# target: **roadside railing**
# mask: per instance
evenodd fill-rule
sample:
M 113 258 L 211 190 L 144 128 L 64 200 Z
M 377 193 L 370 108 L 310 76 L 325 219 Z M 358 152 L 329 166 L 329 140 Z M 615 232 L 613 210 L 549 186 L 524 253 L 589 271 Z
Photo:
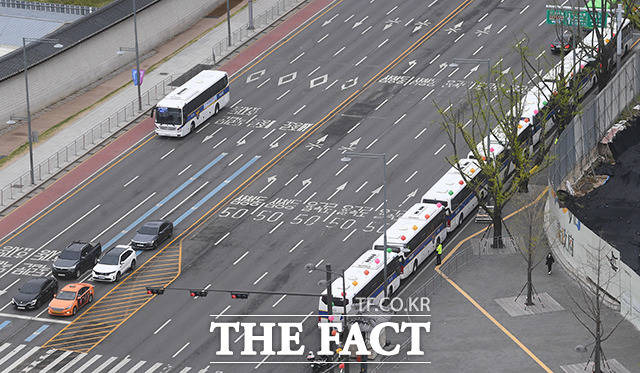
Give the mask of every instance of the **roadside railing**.
M 18 0 L 0 0 L 0 7 L 42 11 L 48 12 L 81 15 L 83 16 L 94 12 L 99 8 L 93 7 L 64 4 L 57 4 L 42 2 L 37 2 Z
M 171 90 L 169 86 L 172 81 L 173 77 L 169 76 L 142 94 L 143 112 L 137 111 L 137 98 L 129 103 L 77 138 L 71 143 L 50 157 L 34 166 L 35 181 L 36 185 L 30 184 L 30 171 L 26 172 L 7 185 L 0 188 L 0 206 L 7 206 L 33 189 L 42 181 L 61 170 L 80 156 L 84 155 L 98 143 L 105 139 L 155 104 Z

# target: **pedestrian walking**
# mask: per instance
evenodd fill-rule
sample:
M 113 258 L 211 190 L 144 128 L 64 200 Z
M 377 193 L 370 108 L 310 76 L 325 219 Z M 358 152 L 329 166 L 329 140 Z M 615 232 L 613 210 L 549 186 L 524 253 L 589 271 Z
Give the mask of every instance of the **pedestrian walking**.
M 548 271 L 548 274 L 551 275 L 552 270 L 552 266 L 555 261 L 555 260 L 551 252 L 550 251 L 546 257 L 546 263 Z
M 436 265 L 440 265 L 441 263 L 442 248 L 442 244 L 440 243 L 439 243 L 436 250 Z

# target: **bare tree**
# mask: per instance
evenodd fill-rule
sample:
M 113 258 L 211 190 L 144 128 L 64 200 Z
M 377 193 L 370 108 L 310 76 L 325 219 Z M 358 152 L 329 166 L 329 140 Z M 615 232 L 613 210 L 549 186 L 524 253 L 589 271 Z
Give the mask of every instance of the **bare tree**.
M 593 339 L 593 348 L 590 355 L 589 362 L 594 361 L 594 372 L 601 373 L 606 360 L 602 345 L 611 337 L 625 317 L 621 317 L 608 331 L 602 317 L 602 310 L 605 306 L 605 298 L 609 296 L 605 289 L 613 280 L 617 271 L 617 259 L 613 252 L 607 253 L 601 239 L 596 247 L 591 247 L 587 252 L 588 258 L 582 269 L 582 276 L 590 285 L 586 285 L 583 281 L 577 281 L 579 286 L 578 296 L 568 292 L 575 307 L 569 309 L 580 324 L 586 329 Z

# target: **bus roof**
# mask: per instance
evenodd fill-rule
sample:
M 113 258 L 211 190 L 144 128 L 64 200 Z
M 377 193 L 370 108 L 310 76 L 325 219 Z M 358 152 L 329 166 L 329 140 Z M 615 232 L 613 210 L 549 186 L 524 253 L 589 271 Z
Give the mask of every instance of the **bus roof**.
M 491 135 L 489 146 L 489 150 L 491 154 L 494 158 L 503 152 L 505 147 L 504 146 L 505 140 L 499 140 L 493 135 Z M 487 137 L 485 136 L 481 142 L 477 144 L 476 148 L 479 154 L 483 156 L 486 154 Z M 469 151 L 467 158 L 474 159 L 473 151 Z
M 438 206 L 434 204 L 417 203 L 410 208 L 393 224 L 387 230 L 387 246 L 398 247 L 403 247 L 407 243 L 442 210 L 445 208 L 442 205 Z M 382 235 L 374 242 L 374 246 L 384 246 L 384 235 Z
M 384 252 L 380 250 L 367 250 L 349 267 L 345 271 L 345 283 L 347 296 L 356 294 L 372 279 L 379 273 L 383 271 L 384 266 L 383 262 L 384 258 Z M 343 287 L 342 278 L 338 277 L 332 284 L 332 295 L 341 298 Z M 394 252 L 387 252 L 387 265 L 400 255 Z M 321 293 L 326 295 L 326 289 Z M 365 270 L 368 271 L 365 275 Z M 387 274 L 390 276 L 391 272 Z
M 466 183 L 456 167 L 452 166 L 422 197 L 422 201 L 428 200 L 445 201 L 449 201 L 452 197 L 456 195 L 465 187 Z M 460 159 L 459 165 L 466 176 L 472 179 L 474 178 L 479 174 L 480 168 L 476 160 L 470 159 Z
M 227 75 L 225 71 L 211 70 L 203 70 L 190 79 L 182 85 L 170 92 L 166 97 L 159 101 L 156 106 L 163 107 L 177 108 L 182 109 L 187 102 L 201 93 L 210 87 L 215 83 Z

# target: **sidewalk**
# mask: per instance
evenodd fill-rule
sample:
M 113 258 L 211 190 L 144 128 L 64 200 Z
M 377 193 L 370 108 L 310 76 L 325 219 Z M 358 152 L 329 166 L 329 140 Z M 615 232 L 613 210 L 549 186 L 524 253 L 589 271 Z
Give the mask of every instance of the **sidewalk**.
M 51 157 L 98 124 L 125 106 L 130 108 L 133 101 L 137 100 L 137 89 L 131 83 L 131 75 L 128 64 L 121 72 L 105 78 L 96 85 L 78 93 L 36 114 L 32 122 L 32 130 L 40 134 L 40 142 L 34 144 L 34 162 L 35 166 Z M 218 18 L 204 18 L 189 29 L 155 49 L 151 55 L 141 61 L 141 69 L 147 70 L 142 88 L 143 92 L 171 76 L 175 78 L 197 65 L 211 58 L 213 46 L 227 39 L 226 15 Z M 0 155 L 9 155 L 22 146 L 22 151 L 0 167 L 0 189 L 29 171 L 29 156 L 25 146 L 27 139 L 27 127 L 24 123 L 18 127 L 0 134 Z M 286 5 L 288 11 L 303 0 L 254 0 L 254 19 L 258 19 L 264 13 L 276 6 Z M 232 9 L 231 25 L 232 33 L 244 28 L 248 20 L 248 10 L 245 0 Z M 268 26 L 256 24 L 257 33 Z M 143 110 L 147 109 L 155 103 L 144 103 Z M 44 139 L 42 135 L 53 130 L 53 134 Z M 217 60 L 225 57 L 217 55 Z M 228 54 L 233 49 L 226 49 Z
M 526 281 L 526 262 L 520 254 L 479 255 L 471 253 L 480 235 L 463 243 L 457 250 L 469 255 L 469 259 L 455 271 L 452 265 L 444 271 L 460 291 L 433 270 L 433 262 L 414 279 L 401 297 L 405 297 L 424 285 L 434 274 L 438 277 L 433 294 L 429 294 L 431 309 L 431 331 L 421 343 L 426 355 L 403 360 L 416 362 L 431 361 L 422 371 L 433 372 L 544 372 L 543 365 L 555 372 L 591 372 L 590 368 L 583 370 L 592 350 L 591 337 L 588 332 L 576 319 L 571 310 L 579 312 L 570 294 L 576 299 L 582 298 L 579 286 L 564 271 L 558 263 L 554 266 L 552 275 L 548 275 L 543 261 L 533 272 L 533 282 L 537 295 L 534 299 L 535 305 L 524 310 L 516 304 L 523 304 L 527 290 L 514 302 Z M 602 348 L 614 372 L 640 372 L 640 332 L 624 320 Z M 369 372 L 415 372 L 419 364 L 384 364 L 377 370 L 370 368 Z M 485 227 L 471 222 L 452 243 L 447 241 L 445 255 L 460 241 Z M 602 318 L 606 334 L 621 317 L 618 312 L 603 307 Z M 506 223 L 514 235 L 525 235 L 525 228 L 514 226 L 508 219 Z M 502 330 L 465 296 L 464 292 L 502 326 Z M 546 245 L 536 251 L 541 260 L 549 249 Z M 532 200 L 542 188 L 537 186 L 531 193 Z M 587 347 L 585 353 L 576 349 L 579 345 Z M 513 341 L 507 333 L 511 333 L 521 345 Z M 527 354 L 525 349 L 529 349 L 535 358 Z M 423 291 L 413 296 L 425 296 Z M 390 357 L 389 361 L 398 361 Z

